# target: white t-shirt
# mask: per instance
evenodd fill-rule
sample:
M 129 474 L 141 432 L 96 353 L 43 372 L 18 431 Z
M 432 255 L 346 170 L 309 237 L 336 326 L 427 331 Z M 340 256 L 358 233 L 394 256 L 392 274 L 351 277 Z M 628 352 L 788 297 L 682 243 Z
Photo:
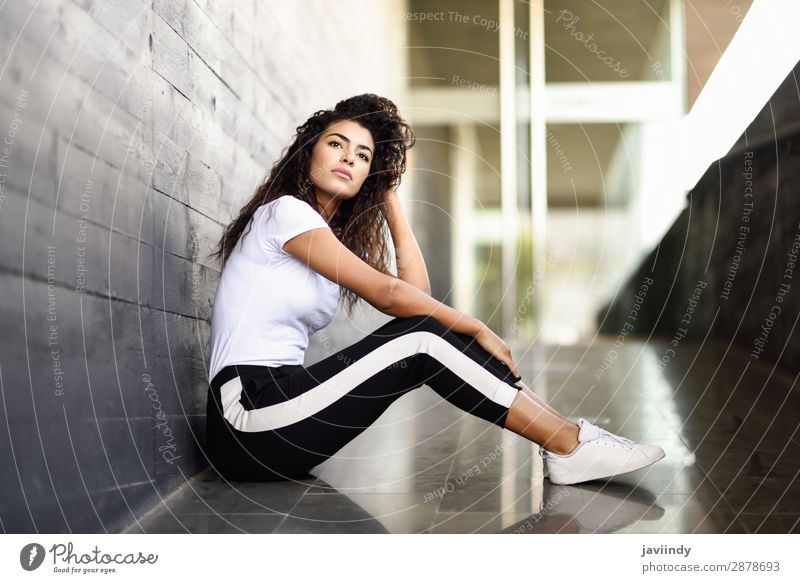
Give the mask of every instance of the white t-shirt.
M 213 303 L 211 323 L 209 383 L 224 366 L 235 364 L 251 364 L 269 366 L 303 363 L 310 335 L 329 324 L 336 315 L 340 286 L 320 275 L 282 248 L 284 243 L 295 236 L 312 229 L 330 228 L 322 216 L 307 203 L 288 194 L 257 208 L 248 229 L 232 251 L 222 271 Z

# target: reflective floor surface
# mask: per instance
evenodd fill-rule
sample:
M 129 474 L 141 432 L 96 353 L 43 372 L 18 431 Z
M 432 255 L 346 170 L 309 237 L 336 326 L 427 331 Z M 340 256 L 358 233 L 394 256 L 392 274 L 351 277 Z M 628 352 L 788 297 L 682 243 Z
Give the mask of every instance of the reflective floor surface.
M 589 482 L 576 486 L 556 486 L 543 477 L 539 447 L 514 434 L 458 410 L 425 386 L 401 398 L 370 428 L 301 481 L 264 483 L 226 482 L 210 469 L 198 476 L 132 526 L 127 532 L 287 533 L 800 533 L 800 435 L 798 431 L 800 400 L 793 380 L 727 345 L 700 346 L 684 341 L 673 357 L 665 343 L 628 341 L 621 348 L 605 340 L 587 346 L 513 348 L 525 382 L 563 414 L 572 418 L 583 417 L 617 434 L 662 445 L 667 457 L 651 467 L 610 480 Z

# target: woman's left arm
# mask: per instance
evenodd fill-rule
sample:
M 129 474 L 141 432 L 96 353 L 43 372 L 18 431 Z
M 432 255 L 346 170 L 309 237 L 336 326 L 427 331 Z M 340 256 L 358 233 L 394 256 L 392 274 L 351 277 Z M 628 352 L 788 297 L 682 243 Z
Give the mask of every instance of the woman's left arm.
M 398 274 L 398 278 L 416 287 L 430 296 L 431 288 L 426 266 L 420 249 L 401 206 L 399 198 L 394 188 L 390 188 L 386 193 L 384 212 L 388 222 L 396 252 L 396 259 Z

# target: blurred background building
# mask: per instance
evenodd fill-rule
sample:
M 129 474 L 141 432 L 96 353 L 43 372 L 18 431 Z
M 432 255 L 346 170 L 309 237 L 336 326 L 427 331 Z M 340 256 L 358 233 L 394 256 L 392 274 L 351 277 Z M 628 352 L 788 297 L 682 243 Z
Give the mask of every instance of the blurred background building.
M 517 332 L 548 342 L 569 343 L 590 338 L 596 333 L 595 313 L 651 248 L 684 206 L 685 192 L 677 164 L 663 162 L 674 157 L 678 137 L 673 128 L 694 102 L 748 10 L 750 2 L 612 1 L 603 3 L 446 1 L 411 0 L 408 5 L 409 114 L 422 138 L 411 196 L 426 208 L 419 226 L 438 226 L 422 230 L 438 294 L 508 334 Z

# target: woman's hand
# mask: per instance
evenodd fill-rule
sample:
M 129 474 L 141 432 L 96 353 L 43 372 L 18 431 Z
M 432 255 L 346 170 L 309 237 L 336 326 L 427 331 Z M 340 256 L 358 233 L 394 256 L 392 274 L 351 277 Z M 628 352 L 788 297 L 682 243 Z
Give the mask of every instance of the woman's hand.
M 482 328 L 475 337 L 479 344 L 488 352 L 502 363 L 506 365 L 509 369 L 516 377 L 520 377 L 519 370 L 513 361 L 510 346 L 494 333 L 487 325 L 483 324 Z

